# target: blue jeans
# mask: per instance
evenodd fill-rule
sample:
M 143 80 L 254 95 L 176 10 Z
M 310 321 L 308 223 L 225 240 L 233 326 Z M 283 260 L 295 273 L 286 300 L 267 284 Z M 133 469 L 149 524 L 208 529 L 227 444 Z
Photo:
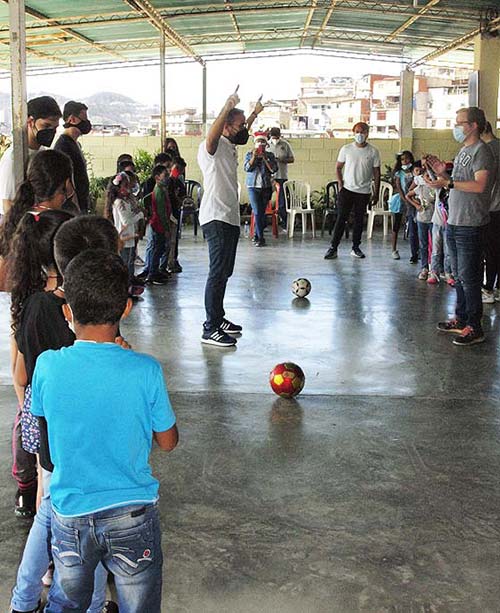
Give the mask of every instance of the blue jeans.
M 286 227 L 287 219 L 287 215 L 285 199 L 284 184 L 286 181 L 286 179 L 274 179 L 275 183 L 279 184 L 278 193 L 278 212 L 281 222 L 282 227 Z
M 144 261 L 144 267 L 140 274 L 148 274 L 151 267 L 151 259 L 153 251 L 153 231 L 150 224 L 148 222 L 146 229 L 146 247 Z
M 162 255 L 166 252 L 166 248 L 167 238 L 165 233 L 159 233 L 152 229 L 152 252 L 150 260 L 150 265 L 148 271 L 148 276 L 151 277 L 158 274 L 159 270 L 160 262 Z
M 417 261 L 419 253 L 419 246 L 418 231 L 416 222 L 415 218 L 413 214 L 407 215 L 408 233 L 410 244 L 411 258 Z
M 240 228 L 218 220 L 215 220 L 201 226 L 208 244 L 209 256 L 209 271 L 205 289 L 205 300 L 206 320 L 203 325 L 204 330 L 211 333 L 219 328 L 225 315 L 223 304 L 227 282 L 233 273 Z
M 429 268 L 429 233 L 432 232 L 432 223 L 428 223 L 417 221 L 419 243 L 420 257 L 422 268 Z
M 455 286 L 457 294 L 456 316 L 458 320 L 464 324 L 469 325 L 476 330 L 481 330 L 481 320 L 483 311 L 481 291 L 483 275 L 483 227 L 456 226 L 448 224 L 446 234 L 452 272 L 455 278 Z
M 161 613 L 162 567 L 161 533 L 158 510 L 156 504 L 124 506 L 78 517 L 62 517 L 52 511 L 52 550 L 59 586 L 65 597 L 63 604 L 58 594 L 49 594 L 45 613 L 65 613 L 84 612 L 91 601 L 96 566 L 101 562 L 113 574 L 117 593 L 120 613 Z
M 271 194 L 271 188 L 259 188 L 247 187 L 248 191 L 250 202 L 255 219 L 255 234 L 258 239 L 262 239 L 263 237 L 264 229 L 266 225 L 266 217 L 265 213 Z
M 44 470 L 44 494 L 39 508 L 36 514 L 27 539 L 21 562 L 19 566 L 15 586 L 12 593 L 11 608 L 20 611 L 29 611 L 35 609 L 41 596 L 42 590 L 42 578 L 45 573 L 52 558 L 50 547 L 51 535 L 51 507 L 49 491 L 50 473 Z M 95 571 L 94 584 L 94 591 L 91 603 L 88 608 L 88 613 L 100 613 L 106 600 L 106 592 L 107 572 L 100 563 Z M 49 592 L 54 595 L 62 602 L 64 597 L 58 590 L 57 572 Z
M 447 273 L 451 273 L 451 268 L 449 259 L 448 248 L 445 235 L 445 227 L 437 224 L 433 224 L 432 233 L 432 258 L 431 269 L 435 274 Z
M 133 247 L 124 247 L 120 253 L 121 258 L 127 267 L 129 276 L 129 281 L 131 282 L 134 276 L 135 272 L 135 266 L 136 250 L 135 246 Z

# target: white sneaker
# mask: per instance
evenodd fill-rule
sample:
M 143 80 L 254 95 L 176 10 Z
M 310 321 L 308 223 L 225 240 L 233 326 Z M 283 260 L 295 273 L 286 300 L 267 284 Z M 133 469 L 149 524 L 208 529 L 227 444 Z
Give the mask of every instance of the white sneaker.
M 500 301 L 500 289 L 495 289 L 494 292 L 494 296 L 496 301 Z
M 419 274 L 418 277 L 419 280 L 427 280 L 428 274 L 428 270 L 427 268 L 423 268 Z
M 494 291 L 488 290 L 482 288 L 482 303 L 485 304 L 494 304 L 495 302 L 495 296 Z
M 394 260 L 398 260 L 400 259 L 400 255 L 398 250 L 394 250 L 392 253 L 392 257 Z
M 51 586 L 53 581 L 54 567 L 51 562 L 46 572 L 42 578 L 42 583 L 45 587 L 49 587 Z

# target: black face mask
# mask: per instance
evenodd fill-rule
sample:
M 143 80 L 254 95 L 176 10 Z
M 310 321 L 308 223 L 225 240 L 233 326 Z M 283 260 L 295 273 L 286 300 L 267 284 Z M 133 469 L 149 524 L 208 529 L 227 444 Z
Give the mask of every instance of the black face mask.
M 248 142 L 249 138 L 249 133 L 247 128 L 246 127 L 242 127 L 237 133 L 228 137 L 228 138 L 233 144 L 238 145 L 244 145 Z
M 78 128 L 82 135 L 84 135 L 89 134 L 92 129 L 92 125 L 89 119 L 82 119 L 80 123 L 74 126 Z
M 45 129 L 41 129 L 36 132 L 36 140 L 39 145 L 49 147 L 51 145 L 56 133 L 56 128 L 47 128 Z

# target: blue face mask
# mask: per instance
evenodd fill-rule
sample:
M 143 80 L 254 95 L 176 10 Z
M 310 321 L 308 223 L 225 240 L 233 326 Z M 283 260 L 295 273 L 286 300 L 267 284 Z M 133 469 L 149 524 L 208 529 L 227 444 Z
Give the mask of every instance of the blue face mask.
M 455 126 L 453 129 L 453 136 L 456 141 L 460 143 L 464 142 L 466 140 L 466 136 L 463 130 L 463 126 Z
M 404 170 L 408 170 L 411 169 L 412 165 L 413 164 L 404 164 L 400 167 Z

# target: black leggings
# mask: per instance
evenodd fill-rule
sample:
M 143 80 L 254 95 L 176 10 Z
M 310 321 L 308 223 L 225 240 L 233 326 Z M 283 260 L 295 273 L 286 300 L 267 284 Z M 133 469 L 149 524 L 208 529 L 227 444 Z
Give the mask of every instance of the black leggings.
M 392 225 L 393 223 L 392 229 L 393 233 L 399 234 L 398 233 L 401 227 L 403 217 L 403 213 L 393 213 L 392 216 Z
M 485 246 L 484 251 L 486 267 L 486 281 L 485 288 L 489 290 L 493 290 L 496 282 L 497 287 L 499 287 L 500 281 L 500 211 L 490 212 L 490 221 L 486 228 L 485 237 Z

